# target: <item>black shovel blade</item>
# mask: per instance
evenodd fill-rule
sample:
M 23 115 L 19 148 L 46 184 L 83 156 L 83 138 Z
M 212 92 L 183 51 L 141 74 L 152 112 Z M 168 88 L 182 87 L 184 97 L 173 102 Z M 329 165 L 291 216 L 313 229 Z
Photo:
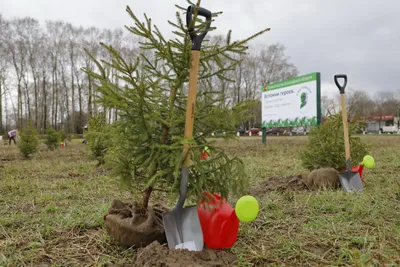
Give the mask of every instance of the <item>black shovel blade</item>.
M 183 208 L 178 208 L 175 206 L 170 212 L 166 212 L 162 215 L 164 227 L 169 249 L 187 249 L 193 251 L 202 251 L 204 245 L 203 234 L 196 206 L 191 206 Z
M 361 178 L 358 172 L 348 171 L 343 172 L 339 173 L 339 176 L 340 182 L 344 190 L 344 191 L 349 192 L 359 191 L 363 191 L 363 186 Z

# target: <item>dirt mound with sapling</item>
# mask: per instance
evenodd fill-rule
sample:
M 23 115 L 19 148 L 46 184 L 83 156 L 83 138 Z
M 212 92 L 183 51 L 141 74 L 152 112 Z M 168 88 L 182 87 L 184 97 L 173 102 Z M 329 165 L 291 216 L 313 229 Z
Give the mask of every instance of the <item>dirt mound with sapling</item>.
M 340 187 L 340 183 L 338 173 L 338 171 L 333 168 L 320 168 L 308 173 L 302 173 L 297 175 L 281 176 L 277 176 L 271 177 L 267 180 L 255 185 L 251 186 L 248 192 L 248 194 L 257 196 L 262 195 L 270 191 L 291 191 L 314 190 L 330 188 L 336 188 Z
M 162 245 L 156 241 L 146 247 L 139 249 L 134 266 L 139 267 L 161 266 L 168 267 L 221 267 L 236 266 L 237 258 L 235 254 L 222 250 L 215 250 L 204 247 L 203 251 L 193 251 L 178 249 L 170 250 L 167 245 Z
M 134 246 L 138 249 L 133 266 L 140 267 L 160 266 L 169 267 L 211 267 L 236 266 L 237 257 L 233 253 L 222 250 L 214 250 L 206 247 L 201 251 L 192 251 L 180 249 L 176 249 L 172 250 L 168 248 L 162 221 L 162 213 L 168 209 L 157 205 L 148 208 L 147 212 L 144 213 L 139 203 L 135 202 L 131 204 L 114 199 L 108 211 L 104 216 L 104 221 L 108 234 L 114 238 L 120 245 Z

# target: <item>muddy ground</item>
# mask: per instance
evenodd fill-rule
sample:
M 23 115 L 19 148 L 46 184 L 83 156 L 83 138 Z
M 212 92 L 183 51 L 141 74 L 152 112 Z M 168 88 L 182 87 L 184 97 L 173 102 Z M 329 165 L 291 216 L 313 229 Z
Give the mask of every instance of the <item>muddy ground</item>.
M 248 191 L 248 194 L 254 196 L 261 196 L 268 192 L 273 191 L 300 191 L 309 190 L 305 183 L 304 183 L 301 175 L 290 175 L 288 176 L 277 176 L 271 177 L 267 180 L 260 183 L 251 186 Z
M 309 173 L 304 173 L 297 175 L 281 176 L 277 176 L 271 177 L 265 181 L 258 184 L 252 185 L 248 191 L 248 194 L 255 196 L 260 196 L 270 191 L 295 191 L 314 190 L 330 188 L 336 189 L 340 188 L 340 183 L 338 173 L 335 169 L 331 168 L 322 168 L 320 169 L 316 169 Z
M 217 250 L 206 248 L 199 252 L 184 250 L 170 250 L 165 244 L 162 245 L 156 241 L 138 251 L 136 260 L 133 266 L 138 267 L 163 266 L 168 267 L 221 267 L 236 266 L 237 262 L 237 258 L 236 255 L 230 252 L 222 250 Z

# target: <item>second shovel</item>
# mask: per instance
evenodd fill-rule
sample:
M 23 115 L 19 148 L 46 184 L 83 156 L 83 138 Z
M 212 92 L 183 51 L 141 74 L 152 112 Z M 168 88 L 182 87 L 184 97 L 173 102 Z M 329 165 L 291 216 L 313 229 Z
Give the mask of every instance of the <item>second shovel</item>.
M 350 155 L 350 146 L 348 129 L 347 114 L 345 99 L 345 88 L 347 84 L 347 75 L 341 74 L 334 76 L 335 84 L 339 88 L 340 94 L 340 100 L 342 112 L 342 116 L 344 136 L 345 149 L 346 161 L 346 171 L 339 173 L 339 179 L 344 191 L 348 192 L 359 191 L 363 191 L 363 186 L 361 178 L 358 172 L 352 171 L 352 167 Z M 344 79 L 343 85 L 340 85 L 338 81 L 339 77 Z

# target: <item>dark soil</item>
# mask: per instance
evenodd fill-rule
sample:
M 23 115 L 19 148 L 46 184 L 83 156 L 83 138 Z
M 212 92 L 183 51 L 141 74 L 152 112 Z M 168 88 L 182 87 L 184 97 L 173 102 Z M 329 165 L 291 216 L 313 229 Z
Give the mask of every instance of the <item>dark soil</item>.
M 250 195 L 257 196 L 263 195 L 267 192 L 272 191 L 292 191 L 309 190 L 304 182 L 301 175 L 290 175 L 288 176 L 275 176 L 271 177 L 267 180 L 255 185 L 251 186 L 248 192 Z
M 255 185 L 251 186 L 248 192 L 248 194 L 256 196 L 260 196 L 270 191 L 291 191 L 314 190 L 330 188 L 340 188 L 340 183 L 338 173 L 335 169 L 331 168 L 320 168 L 313 171 L 309 173 L 303 173 L 298 175 L 284 176 L 279 177 L 279 176 L 272 177 L 267 180 Z
M 163 266 L 164 267 L 221 267 L 236 266 L 237 257 L 233 253 L 222 250 L 216 250 L 205 248 L 201 251 L 178 250 L 170 250 L 167 245 L 162 245 L 156 241 L 146 247 L 141 249 L 139 249 L 135 263 L 133 266 L 138 267 Z
M 17 159 L 15 158 L 10 158 L 4 157 L 0 157 L 0 162 L 4 162 L 13 161 Z
M 260 196 L 268 192 L 273 191 L 293 191 L 308 190 L 307 186 L 303 181 L 302 175 L 292 175 L 290 176 L 277 176 L 271 177 L 267 180 L 255 185 L 251 186 L 248 191 L 248 195 Z

